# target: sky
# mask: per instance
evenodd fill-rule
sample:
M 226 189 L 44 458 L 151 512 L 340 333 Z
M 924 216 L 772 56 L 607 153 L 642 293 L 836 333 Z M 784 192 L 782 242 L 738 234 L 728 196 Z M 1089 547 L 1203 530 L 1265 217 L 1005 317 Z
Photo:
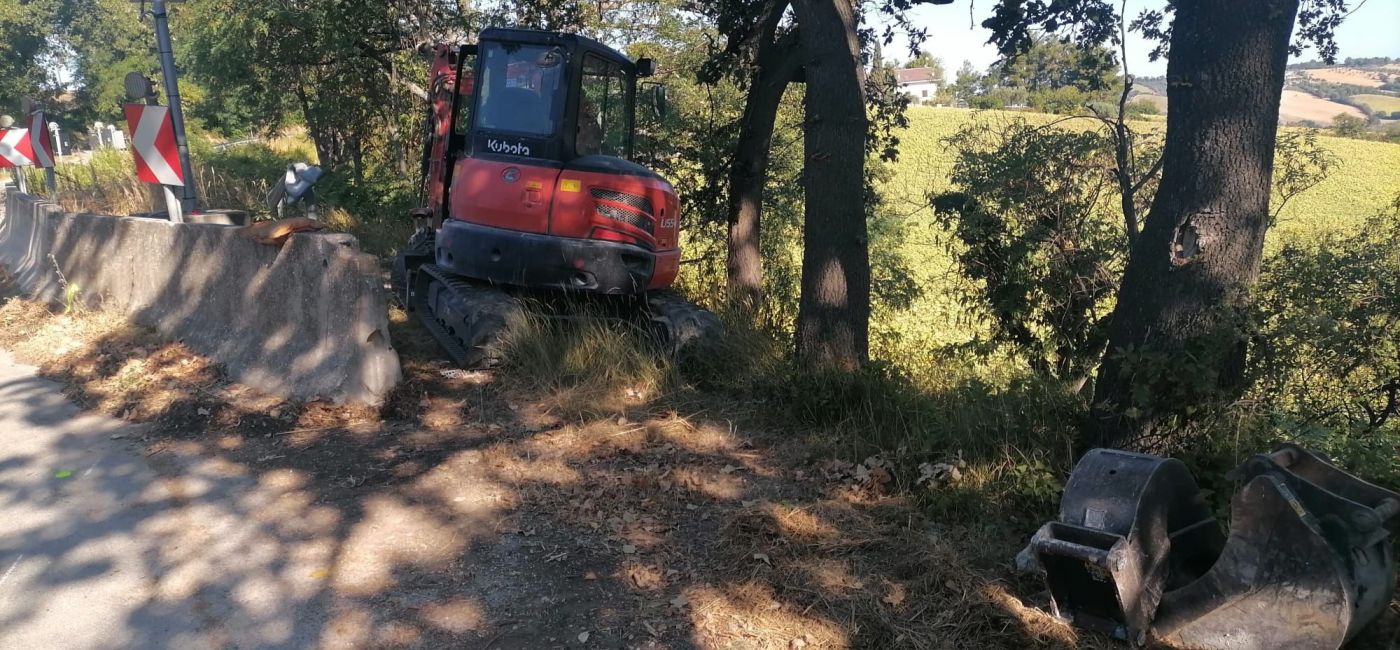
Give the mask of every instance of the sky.
M 970 18 L 969 5 L 961 2 L 943 6 L 921 5 L 913 11 L 914 23 L 929 32 L 923 48 L 942 60 L 949 77 L 967 59 L 979 70 L 984 70 L 998 58 L 994 47 L 985 44 L 990 34 L 979 24 L 990 15 L 994 4 L 993 0 L 974 0 Z M 1350 3 L 1354 11 L 1339 27 L 1336 39 L 1339 46 L 1338 61 L 1351 57 L 1400 56 L 1400 0 L 1367 0 L 1363 3 L 1354 0 Z M 1130 33 L 1128 39 L 1128 68 L 1133 75 L 1147 77 L 1165 75 L 1166 61 L 1148 62 L 1148 55 L 1153 46 L 1136 34 Z M 1165 4 L 1160 0 L 1128 0 L 1126 14 L 1130 19 L 1146 8 L 1159 8 Z M 901 60 L 907 59 L 907 42 L 898 40 L 885 50 L 886 57 Z M 1315 52 L 1306 49 L 1298 61 L 1317 59 Z

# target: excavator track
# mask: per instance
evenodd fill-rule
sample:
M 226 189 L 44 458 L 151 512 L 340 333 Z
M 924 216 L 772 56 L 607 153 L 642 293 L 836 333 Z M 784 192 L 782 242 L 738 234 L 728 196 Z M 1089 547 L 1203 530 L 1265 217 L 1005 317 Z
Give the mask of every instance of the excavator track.
M 647 297 L 647 309 L 653 331 L 664 352 L 674 358 L 681 358 L 692 355 L 704 354 L 724 336 L 723 324 L 715 314 L 689 301 L 672 291 L 662 290 L 649 293 Z
M 408 300 L 409 307 L 444 349 L 454 363 L 465 368 L 485 368 L 501 365 L 504 354 L 504 336 L 512 325 L 524 317 L 524 308 L 518 300 L 497 288 L 479 285 L 451 274 L 436 265 L 424 264 L 415 270 Z
M 402 282 L 407 285 L 404 302 L 439 343 L 453 363 L 464 368 L 488 368 L 501 365 L 505 361 L 504 339 L 510 328 L 526 316 L 525 303 L 499 288 L 480 284 L 452 274 L 434 264 L 423 264 L 403 274 Z M 662 353 L 675 359 L 704 354 L 723 337 L 724 327 L 716 315 L 669 290 L 649 292 L 644 303 L 614 313 L 619 320 L 636 322 L 639 317 L 648 328 Z M 578 318 L 555 313 L 542 316 L 557 318 Z

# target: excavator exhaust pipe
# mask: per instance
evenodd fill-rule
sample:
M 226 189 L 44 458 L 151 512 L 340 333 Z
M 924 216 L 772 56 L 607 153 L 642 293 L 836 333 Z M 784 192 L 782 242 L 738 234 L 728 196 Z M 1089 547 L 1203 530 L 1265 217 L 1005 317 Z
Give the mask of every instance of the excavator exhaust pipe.
M 1043 567 L 1055 614 L 1075 625 L 1107 633 L 1138 647 L 1154 640 L 1174 647 L 1206 650 L 1333 649 L 1341 647 L 1385 609 L 1396 584 L 1390 537 L 1400 522 L 1400 495 L 1357 478 L 1297 445 L 1285 444 L 1271 454 L 1255 455 L 1227 476 L 1245 484 L 1233 499 L 1229 536 L 1223 536 L 1189 472 L 1179 461 L 1104 449 L 1090 451 L 1075 468 L 1066 487 L 1058 519 L 1043 526 L 1029 545 Z

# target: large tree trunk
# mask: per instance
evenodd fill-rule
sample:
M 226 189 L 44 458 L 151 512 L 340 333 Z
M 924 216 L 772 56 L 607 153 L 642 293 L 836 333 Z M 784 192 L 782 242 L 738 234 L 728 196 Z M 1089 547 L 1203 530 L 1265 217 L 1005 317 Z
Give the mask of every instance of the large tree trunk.
M 1243 387 L 1245 347 L 1244 315 L 1248 290 L 1258 275 L 1266 229 L 1278 112 L 1290 36 L 1300 0 L 1177 0 L 1169 52 L 1168 79 L 1169 109 L 1162 177 L 1144 227 L 1133 246 L 1112 318 L 1108 351 L 1101 366 L 1084 443 L 1164 452 L 1189 442 L 1192 416 L 1236 398 Z
M 795 33 L 791 32 L 774 42 L 770 27 L 760 37 L 754 69 L 736 144 L 735 156 L 729 179 L 727 280 L 731 304 L 750 314 L 758 309 L 762 302 L 763 277 L 760 247 L 761 217 L 775 121 L 786 88 L 800 68 L 799 47 Z M 780 17 L 781 8 L 774 14 Z
M 804 142 L 805 156 L 803 180 L 805 199 L 804 250 L 799 308 L 796 327 L 796 349 L 799 359 L 809 364 L 855 370 L 867 359 L 870 304 L 870 270 L 864 198 L 864 172 L 867 119 L 865 108 L 864 76 L 855 9 L 850 0 L 796 0 L 793 5 L 800 31 L 806 81 Z

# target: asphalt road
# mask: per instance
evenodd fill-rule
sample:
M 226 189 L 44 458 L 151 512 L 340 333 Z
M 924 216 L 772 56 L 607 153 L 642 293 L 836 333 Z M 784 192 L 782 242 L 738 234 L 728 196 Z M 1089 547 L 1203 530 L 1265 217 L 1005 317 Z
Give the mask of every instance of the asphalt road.
M 0 351 L 0 649 L 181 648 L 315 647 L 333 641 L 322 635 L 327 618 L 324 601 L 306 577 L 288 578 L 289 563 L 263 551 L 274 536 L 250 513 L 262 508 L 255 479 L 170 452 L 147 457 L 138 442 L 140 429 L 110 418 L 83 412 L 63 397 L 60 384 L 37 377 L 33 370 Z

